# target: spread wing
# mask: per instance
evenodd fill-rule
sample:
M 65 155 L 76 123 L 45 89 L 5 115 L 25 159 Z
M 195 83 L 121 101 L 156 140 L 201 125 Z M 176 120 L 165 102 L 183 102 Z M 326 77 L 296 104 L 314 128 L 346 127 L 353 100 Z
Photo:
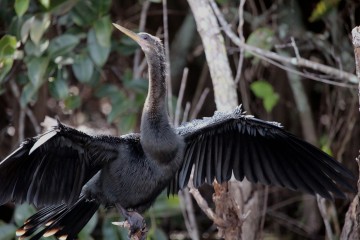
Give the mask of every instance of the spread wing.
M 206 182 L 210 184 L 216 179 L 219 183 L 229 180 L 233 174 L 237 180 L 241 181 L 245 177 L 250 181 L 255 183 L 259 182 L 264 184 L 281 186 L 294 190 L 301 190 L 313 194 L 318 194 L 326 198 L 332 198 L 332 194 L 338 197 L 345 197 L 339 187 L 354 191 L 347 178 L 354 179 L 352 173 L 331 157 L 322 151 L 310 144 L 285 131 L 278 123 L 264 121 L 244 114 L 239 106 L 234 112 L 226 113 L 217 112 L 213 117 L 186 123 L 175 130 L 185 138 L 186 146 L 183 164 L 169 187 L 169 191 L 173 193 L 187 186 L 192 169 L 194 167 L 193 183 L 196 188 Z
M 115 144 L 119 139 L 106 136 L 100 137 L 93 137 L 63 125 L 59 122 L 57 126 L 45 133 L 36 137 L 25 140 L 18 149 L 17 149 L 0 163 L 0 205 L 12 200 L 17 203 L 26 202 L 32 203 L 37 206 L 57 204 L 64 202 L 71 204 L 75 202 L 79 196 L 82 188 L 85 183 L 102 168 L 103 165 L 117 157 L 118 152 Z

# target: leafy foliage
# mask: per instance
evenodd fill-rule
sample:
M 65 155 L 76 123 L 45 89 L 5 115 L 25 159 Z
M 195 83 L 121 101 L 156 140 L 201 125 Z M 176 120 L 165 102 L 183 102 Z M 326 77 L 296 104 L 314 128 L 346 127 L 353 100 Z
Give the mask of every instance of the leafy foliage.
M 259 80 L 252 83 L 251 82 L 250 88 L 256 97 L 262 99 L 264 108 L 267 112 L 271 112 L 272 110 L 276 105 L 279 100 L 279 94 L 275 92 L 271 84 L 266 81 L 262 80 Z

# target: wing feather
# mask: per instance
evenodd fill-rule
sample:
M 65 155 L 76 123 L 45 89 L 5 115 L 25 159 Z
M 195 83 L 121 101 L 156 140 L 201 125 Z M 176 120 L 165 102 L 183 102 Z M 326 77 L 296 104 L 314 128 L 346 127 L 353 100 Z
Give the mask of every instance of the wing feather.
M 211 183 L 215 179 L 220 182 L 229 180 L 232 172 L 236 179 L 241 181 L 245 177 L 252 182 L 281 186 L 294 190 L 301 190 L 313 194 L 317 193 L 326 198 L 332 198 L 333 195 L 339 197 L 345 196 L 340 189 L 344 188 L 351 191 L 355 190 L 349 182 L 354 179 L 353 174 L 341 164 L 319 149 L 287 132 L 277 123 L 264 121 L 244 114 L 239 106 L 233 112 L 223 113 L 217 111 L 213 117 L 186 123 L 176 129 L 179 135 L 184 137 L 186 145 L 186 153 L 184 157 L 184 163 L 179 172 L 179 181 L 172 184 L 181 189 L 187 185 L 192 168 L 195 162 L 194 177 L 194 185 L 198 188 L 203 182 Z
M 107 163 L 115 159 L 118 155 L 117 144 L 120 143 L 120 139 L 106 136 L 93 137 L 66 126 L 58 122 L 58 125 L 54 127 L 46 133 L 30 139 L 25 140 L 18 149 L 17 149 L 0 163 L 0 205 L 10 201 L 21 203 L 25 201 L 33 203 L 37 206 L 57 204 L 64 202 L 69 204 L 74 203 L 79 196 L 83 186 L 93 176 Z

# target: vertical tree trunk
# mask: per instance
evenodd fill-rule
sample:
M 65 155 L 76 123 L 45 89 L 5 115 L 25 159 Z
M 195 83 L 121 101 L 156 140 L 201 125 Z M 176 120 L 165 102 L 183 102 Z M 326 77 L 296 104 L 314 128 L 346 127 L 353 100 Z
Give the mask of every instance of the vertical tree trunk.
M 358 193 L 354 198 L 350 206 L 346 215 L 344 226 L 341 235 L 341 240 L 356 240 L 360 239 L 360 175 L 357 183 L 358 189 Z M 356 73 L 359 80 L 360 80 L 360 30 L 360 26 L 353 28 L 352 33 L 354 50 L 356 69 Z M 359 173 L 360 171 L 360 154 L 356 159 L 359 166 Z M 360 81 L 359 82 L 359 112 L 360 110 Z
M 217 20 L 208 1 L 206 0 L 187 0 L 190 6 L 194 15 L 198 31 L 201 37 L 213 84 L 216 104 L 218 110 L 223 111 L 227 111 L 231 110 L 238 105 L 236 89 L 234 81 L 227 57 L 223 36 L 221 34 Z M 214 183 L 215 193 L 213 199 L 216 207 L 215 212 L 217 216 L 221 218 L 227 223 L 225 227 L 218 227 L 220 237 L 227 239 L 241 239 L 248 240 L 257 239 L 259 234 L 261 210 L 261 202 L 258 193 L 249 182 L 245 180 L 244 182 L 232 181 L 222 184 Z

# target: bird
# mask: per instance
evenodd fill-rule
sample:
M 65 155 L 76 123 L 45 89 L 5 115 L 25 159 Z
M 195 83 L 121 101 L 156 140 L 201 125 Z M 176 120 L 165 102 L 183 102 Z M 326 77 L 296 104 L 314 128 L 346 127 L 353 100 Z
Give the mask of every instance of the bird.
M 124 217 L 129 226 L 130 235 L 140 233 L 141 239 L 146 239 L 146 223 L 141 215 L 152 205 L 159 194 L 167 189 L 169 193 L 175 194 L 187 186 L 193 170 L 193 184 L 196 189 L 204 184 L 212 184 L 215 180 L 221 184 L 233 177 L 240 182 L 245 178 L 251 182 L 278 186 L 296 191 L 300 191 L 330 199 L 335 197 L 346 198 L 345 191 L 355 191 L 352 182 L 355 176 L 346 167 L 318 148 L 288 132 L 278 123 L 259 119 L 245 113 L 241 105 L 228 112 L 215 112 L 213 116 L 190 121 L 176 127 L 170 124 L 166 102 L 166 61 L 163 44 L 160 39 L 147 33 L 136 33 L 124 27 L 114 23 L 114 27 L 135 41 L 141 48 L 145 55 L 148 65 L 149 86 L 141 117 L 140 131 L 119 136 L 99 135 L 90 135 L 62 123 L 58 120 L 56 125 L 43 134 L 27 139 L 15 150 L 0 162 L 0 205 L 11 202 L 16 204 L 26 202 L 33 204 L 41 209 L 27 220 L 15 233 L 21 239 L 29 238 L 35 240 L 52 235 L 61 240 L 73 240 L 100 206 L 115 207 Z

